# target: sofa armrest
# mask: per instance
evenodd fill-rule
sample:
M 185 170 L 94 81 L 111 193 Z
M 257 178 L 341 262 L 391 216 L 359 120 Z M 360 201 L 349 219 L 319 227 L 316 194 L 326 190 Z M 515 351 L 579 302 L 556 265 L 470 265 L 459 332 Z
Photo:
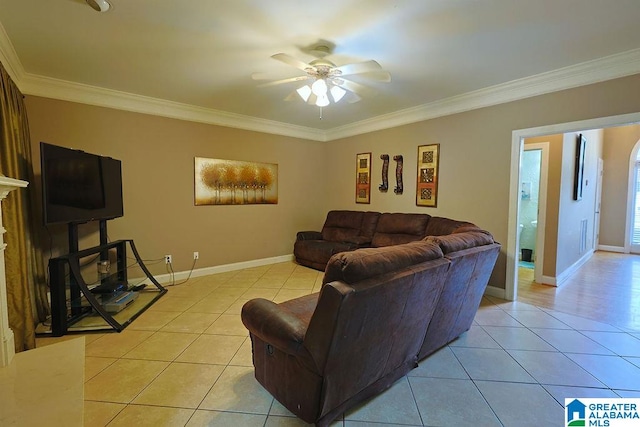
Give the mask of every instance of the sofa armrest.
M 322 233 L 317 231 L 302 231 L 298 232 L 296 237 L 297 241 L 308 240 L 322 240 Z
M 284 309 L 274 302 L 260 298 L 256 298 L 251 300 L 244 304 L 241 315 L 242 321 L 245 326 L 251 333 L 280 350 L 291 355 L 299 355 L 307 328 L 307 324 L 293 314 Z

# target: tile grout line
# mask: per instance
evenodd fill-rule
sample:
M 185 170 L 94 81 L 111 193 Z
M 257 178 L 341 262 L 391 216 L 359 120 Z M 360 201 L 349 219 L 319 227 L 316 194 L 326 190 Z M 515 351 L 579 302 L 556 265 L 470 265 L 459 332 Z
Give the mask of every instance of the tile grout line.
M 617 392 L 592 373 L 575 362 L 574 360 L 567 356 L 567 354 L 582 354 L 593 355 L 590 353 L 583 353 L 563 352 L 539 335 L 529 327 L 523 324 L 523 328 L 527 329 L 556 350 L 554 353 L 558 353 L 561 354 L 583 371 L 589 375 L 605 387 L 575 386 L 564 386 L 567 387 L 572 387 L 589 388 L 601 390 L 609 390 L 615 395 L 620 396 Z M 545 328 L 540 328 L 538 329 L 570 330 L 576 332 L 595 343 L 600 345 L 613 353 L 612 355 L 598 355 L 603 356 L 616 357 L 620 359 L 624 359 L 624 357 L 618 354 L 613 350 L 594 341 L 583 333 L 584 331 L 575 328 L 552 315 L 552 313 L 544 312 L 553 317 L 570 328 L 571 329 Z M 558 401 L 554 396 L 550 394 L 546 386 L 554 386 L 554 384 L 545 384 L 541 382 L 536 378 L 523 366 L 517 361 L 517 360 L 513 360 L 530 375 L 536 380 L 537 384 L 541 386 L 554 400 Z M 504 348 L 501 344 L 497 343 L 500 347 L 512 357 L 508 350 Z M 536 350 L 518 350 L 521 351 L 538 351 Z M 618 332 L 611 332 L 614 333 L 627 333 L 623 331 Z M 564 404 L 561 402 L 558 403 L 564 408 Z M 613 326 L 602 322 L 598 322 L 609 326 Z M 510 313 L 503 310 L 511 317 Z M 492 327 L 501 327 L 496 325 Z M 486 330 L 485 332 L 491 336 Z M 553 312 L 554 310 L 549 310 Z

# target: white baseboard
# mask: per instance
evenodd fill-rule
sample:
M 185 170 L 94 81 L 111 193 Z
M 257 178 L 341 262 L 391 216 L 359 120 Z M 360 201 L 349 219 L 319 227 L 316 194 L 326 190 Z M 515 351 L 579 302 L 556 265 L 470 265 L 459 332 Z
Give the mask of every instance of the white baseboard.
M 560 274 L 556 276 L 556 286 L 560 286 L 572 275 L 593 256 L 594 252 L 593 250 L 589 250 L 577 261 L 572 265 L 566 269 Z
M 548 276 L 544 276 L 544 274 L 541 278 L 541 283 L 544 284 L 553 286 L 557 286 L 557 282 L 556 277 Z
M 491 296 L 503 299 L 505 299 L 506 294 L 506 290 L 502 288 L 500 288 L 493 286 L 487 286 L 484 293 L 485 296 Z
M 4 367 L 9 366 L 12 360 L 15 355 L 15 341 L 13 331 L 8 328 L 4 331 L 0 331 L 0 368 Z
M 247 261 L 223 265 L 194 269 L 191 273 L 191 278 L 199 277 L 219 273 L 239 270 L 284 262 L 293 261 L 294 257 L 292 253 L 291 255 L 286 255 L 268 258 Z M 172 274 L 165 274 L 153 276 L 159 283 L 168 283 L 174 280 L 175 282 L 186 280 L 189 276 L 189 271 L 183 271 Z M 133 279 L 132 282 L 137 279 Z
M 616 246 L 602 245 L 598 245 L 597 249 L 603 251 L 621 253 L 625 253 L 625 248 L 623 247 Z

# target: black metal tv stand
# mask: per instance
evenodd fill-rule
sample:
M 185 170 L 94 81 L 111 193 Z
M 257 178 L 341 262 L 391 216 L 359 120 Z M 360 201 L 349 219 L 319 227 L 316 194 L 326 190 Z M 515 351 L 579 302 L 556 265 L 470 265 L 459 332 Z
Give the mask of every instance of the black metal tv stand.
M 129 239 L 107 242 L 106 221 L 100 220 L 100 245 L 82 250 L 78 250 L 78 239 L 77 224 L 69 224 L 69 254 L 49 260 L 49 265 L 52 319 L 51 324 L 51 332 L 53 336 L 61 336 L 71 332 L 84 332 L 94 330 L 112 330 L 121 331 L 168 291 L 154 277 L 144 264 L 133 241 Z M 94 261 L 99 260 L 109 266 L 108 271 L 101 274 L 98 267 L 85 275 L 81 267 L 88 265 L 100 266 Z M 140 280 L 136 283 L 129 283 L 129 269 L 139 269 Z M 135 263 L 131 266 L 127 261 L 127 246 L 135 257 Z M 109 310 L 110 304 L 121 303 L 115 310 Z M 139 291 L 129 291 L 133 288 L 145 288 Z M 153 286 L 142 286 L 150 282 Z

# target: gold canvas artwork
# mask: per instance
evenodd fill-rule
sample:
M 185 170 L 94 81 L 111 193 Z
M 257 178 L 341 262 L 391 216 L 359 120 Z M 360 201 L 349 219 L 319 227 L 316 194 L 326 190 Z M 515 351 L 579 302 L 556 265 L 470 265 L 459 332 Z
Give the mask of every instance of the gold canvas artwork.
M 278 204 L 278 164 L 215 159 L 195 157 L 195 205 L 231 205 L 254 204 Z

